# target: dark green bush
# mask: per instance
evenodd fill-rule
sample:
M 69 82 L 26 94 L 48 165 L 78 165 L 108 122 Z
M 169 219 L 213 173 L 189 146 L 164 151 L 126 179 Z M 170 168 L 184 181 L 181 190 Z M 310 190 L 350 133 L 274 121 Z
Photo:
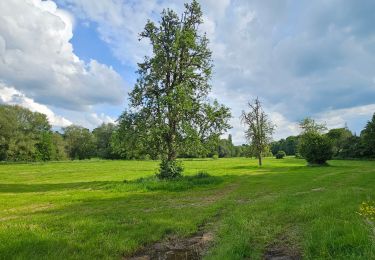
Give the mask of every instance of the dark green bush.
M 276 155 L 276 157 L 275 155 L 276 159 L 283 159 L 286 155 L 286 153 L 284 152 L 285 151 L 279 150 Z
M 178 178 L 182 176 L 183 169 L 182 164 L 180 161 L 170 161 L 163 159 L 160 165 L 160 169 L 158 174 L 156 174 L 159 179 L 174 179 Z
M 302 135 L 300 141 L 299 145 L 298 150 L 301 156 L 306 159 L 308 163 L 312 165 L 316 164 L 318 165 L 322 165 L 326 164 L 326 161 L 331 159 L 333 155 L 332 146 L 330 139 L 326 136 L 316 132 L 310 132 Z

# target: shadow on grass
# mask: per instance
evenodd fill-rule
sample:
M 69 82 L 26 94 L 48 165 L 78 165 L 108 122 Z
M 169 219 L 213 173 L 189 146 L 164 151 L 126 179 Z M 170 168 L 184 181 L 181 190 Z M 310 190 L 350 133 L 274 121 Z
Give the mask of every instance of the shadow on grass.
M 0 193 L 17 193 L 40 192 L 62 191 L 69 190 L 98 190 L 129 191 L 156 191 L 160 190 L 165 191 L 174 191 L 172 192 L 183 191 L 199 187 L 204 187 L 217 185 L 223 182 L 223 177 L 213 176 L 203 173 L 192 176 L 185 176 L 175 180 L 160 180 L 154 176 L 128 181 L 103 181 L 83 182 L 65 183 L 43 184 L 0 184 Z
M 125 180 L 124 183 L 148 190 L 153 191 L 161 190 L 166 191 L 183 191 L 197 187 L 204 187 L 212 185 L 216 185 L 223 182 L 223 177 L 216 176 L 212 176 L 206 173 L 202 172 L 192 176 L 184 176 L 177 179 L 171 180 L 161 180 L 154 176 L 143 178 L 138 179 L 130 181 Z
M 95 190 L 102 189 L 109 186 L 115 185 L 122 182 L 110 181 L 94 181 L 92 182 L 84 182 L 64 183 L 42 184 L 0 184 L 0 193 L 16 193 L 39 192 L 46 192 L 55 191 L 89 189 Z

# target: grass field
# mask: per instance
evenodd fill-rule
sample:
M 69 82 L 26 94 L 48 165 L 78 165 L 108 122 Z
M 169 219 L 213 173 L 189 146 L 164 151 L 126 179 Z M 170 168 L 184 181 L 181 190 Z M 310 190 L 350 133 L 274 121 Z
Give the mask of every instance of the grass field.
M 192 177 L 172 182 L 157 181 L 152 177 L 158 166 L 156 161 L 102 161 L 62 162 L 39 164 L 0 164 L 0 259 L 91 259 L 95 258 L 118 259 L 130 255 L 143 245 L 147 245 L 171 235 L 187 237 L 195 233 L 202 224 L 214 221 L 215 234 L 213 244 L 205 257 L 209 259 L 261 259 L 269 246 L 277 244 L 299 252 L 306 259 L 375 259 L 375 235 L 371 227 L 357 212 L 361 201 L 375 200 L 375 162 L 359 161 L 331 161 L 329 167 L 306 167 L 304 161 L 292 158 L 282 160 L 266 159 L 263 167 L 259 168 L 253 159 L 238 158 L 230 159 L 184 161 L 185 173 L 190 176 L 202 171 L 209 173 L 211 177 Z

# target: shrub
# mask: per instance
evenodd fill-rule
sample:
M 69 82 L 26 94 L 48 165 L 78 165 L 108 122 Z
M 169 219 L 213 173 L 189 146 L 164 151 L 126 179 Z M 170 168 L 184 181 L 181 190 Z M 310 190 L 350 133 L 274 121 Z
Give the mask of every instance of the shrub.
M 156 174 L 159 179 L 175 179 L 182 176 L 183 169 L 182 164 L 180 161 L 170 161 L 163 159 L 160 165 L 160 169 L 158 174 Z
M 276 159 L 283 159 L 286 155 L 286 153 L 284 152 L 285 151 L 279 150 L 276 155 L 276 157 L 275 155 Z
M 326 136 L 316 132 L 309 132 L 302 135 L 300 141 L 299 145 L 298 150 L 301 156 L 306 159 L 309 164 L 315 164 L 322 165 L 326 164 L 326 161 L 331 159 L 333 154 L 332 148 L 332 144 L 329 138 Z
M 217 153 L 216 153 L 212 155 L 212 159 L 217 160 L 219 157 Z

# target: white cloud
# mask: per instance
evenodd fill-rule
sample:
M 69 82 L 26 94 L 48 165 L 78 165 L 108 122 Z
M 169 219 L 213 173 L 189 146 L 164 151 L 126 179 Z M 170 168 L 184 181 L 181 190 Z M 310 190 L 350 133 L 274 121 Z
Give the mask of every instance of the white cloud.
M 29 0 L 11 0 L 7 1 L 0 1 L 0 80 L 12 86 L 37 102 L 58 107 L 74 110 L 88 110 L 92 106 L 98 104 L 119 104 L 125 100 L 125 92 L 123 80 L 113 68 L 93 60 L 87 63 L 81 60 L 74 54 L 71 42 L 72 37 L 73 19 L 67 12 L 59 9 L 53 1 Z
M 326 123 L 328 128 L 339 128 L 344 127 L 347 123 L 352 121 L 361 118 L 365 121 L 370 119 L 375 112 L 375 104 L 368 105 L 358 106 L 355 107 L 340 109 L 326 111 L 322 113 L 317 116 L 317 120 L 321 121 Z
M 46 115 L 49 121 L 52 126 L 63 127 L 67 126 L 72 124 L 72 122 L 65 118 L 61 116 L 57 115 L 50 109 L 46 106 L 36 102 L 32 99 L 27 97 L 21 92 L 12 87 L 9 87 L 4 84 L 0 82 L 0 103 L 15 105 L 19 105 L 29 109 L 34 112 L 42 113 Z

